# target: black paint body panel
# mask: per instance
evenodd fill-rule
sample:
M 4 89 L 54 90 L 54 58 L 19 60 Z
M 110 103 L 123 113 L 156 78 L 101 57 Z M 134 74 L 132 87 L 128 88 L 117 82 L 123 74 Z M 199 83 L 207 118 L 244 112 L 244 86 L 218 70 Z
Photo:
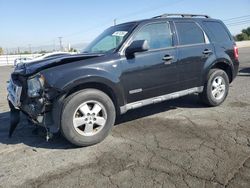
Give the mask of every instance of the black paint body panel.
M 151 19 L 134 22 L 135 27 L 123 44 L 115 52 L 107 54 L 81 54 L 51 59 L 24 65 L 17 68 L 13 75 L 20 75 L 27 78 L 40 72 L 46 78 L 46 89 L 52 93 L 56 93 L 51 98 L 51 103 L 56 103 L 58 98 L 65 96 L 76 87 L 83 84 L 94 83 L 98 83 L 106 86 L 111 89 L 117 101 L 118 108 L 127 104 L 137 101 L 174 92 L 196 87 L 203 86 L 210 69 L 218 63 L 224 63 L 231 67 L 232 81 L 237 74 L 239 62 L 234 56 L 234 47 L 235 43 L 232 38 L 231 42 L 217 44 L 213 42 L 213 37 L 209 30 L 204 26 L 203 22 L 208 20 L 220 23 L 224 25 L 221 21 L 208 18 L 163 18 L 159 19 Z M 173 46 L 169 48 L 145 51 L 135 54 L 134 58 L 128 58 L 124 55 L 124 51 L 131 42 L 132 36 L 142 27 L 148 23 L 166 22 L 170 23 L 171 29 L 173 36 Z M 199 25 L 208 38 L 209 43 L 182 46 L 178 44 L 178 36 L 174 26 L 175 21 L 181 21 L 193 21 Z M 173 56 L 173 59 L 169 62 L 162 61 L 165 55 Z M 204 54 L 203 51 L 207 49 L 210 50 L 211 54 Z

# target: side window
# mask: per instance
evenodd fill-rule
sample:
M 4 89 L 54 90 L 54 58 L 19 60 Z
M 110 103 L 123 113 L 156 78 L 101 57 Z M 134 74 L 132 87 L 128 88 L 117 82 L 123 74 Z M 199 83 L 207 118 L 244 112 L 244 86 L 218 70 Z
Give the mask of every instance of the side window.
M 220 23 L 219 22 L 205 21 L 204 23 L 206 27 L 211 33 L 213 35 L 212 37 L 214 42 L 218 42 L 219 43 L 223 42 L 227 42 L 231 41 L 231 39 L 228 32 L 226 31 L 225 26 L 224 26 Z
M 142 28 L 136 35 L 133 40 L 147 40 L 150 49 L 157 49 L 171 47 L 172 45 L 172 36 L 170 28 L 170 25 L 167 23 L 156 23 L 148 25 L 147 25 Z
M 179 44 L 182 45 L 187 45 L 194 44 L 205 43 L 204 33 L 203 32 L 197 24 L 193 22 L 175 22 L 175 24 L 177 31 L 179 40 Z

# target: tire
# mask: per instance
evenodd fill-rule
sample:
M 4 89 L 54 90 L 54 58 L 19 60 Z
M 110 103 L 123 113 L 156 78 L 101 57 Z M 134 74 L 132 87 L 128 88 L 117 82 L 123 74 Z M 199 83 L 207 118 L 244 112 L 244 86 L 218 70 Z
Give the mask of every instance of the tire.
M 208 74 L 207 80 L 204 86 L 203 92 L 199 94 L 200 98 L 201 98 L 202 102 L 209 106 L 214 107 L 219 105 L 223 103 L 226 98 L 228 94 L 229 88 L 229 80 L 228 76 L 225 71 L 224 71 L 220 69 L 211 69 Z M 223 92 L 221 91 L 224 90 Z M 220 83 L 221 81 L 221 85 Z
M 75 145 L 80 146 L 88 146 L 96 144 L 102 141 L 108 135 L 111 130 L 113 126 L 115 121 L 116 113 L 114 105 L 111 99 L 103 92 L 99 90 L 95 89 L 84 89 L 67 97 L 64 103 L 61 119 L 61 131 L 65 138 L 70 142 Z

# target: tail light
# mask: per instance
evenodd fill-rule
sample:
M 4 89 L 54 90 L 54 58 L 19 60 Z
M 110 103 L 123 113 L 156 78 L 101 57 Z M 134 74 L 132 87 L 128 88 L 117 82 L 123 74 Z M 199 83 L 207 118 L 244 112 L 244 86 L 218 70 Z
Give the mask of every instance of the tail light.
M 238 48 L 237 46 L 234 46 L 234 56 L 237 61 L 239 59 L 239 55 Z

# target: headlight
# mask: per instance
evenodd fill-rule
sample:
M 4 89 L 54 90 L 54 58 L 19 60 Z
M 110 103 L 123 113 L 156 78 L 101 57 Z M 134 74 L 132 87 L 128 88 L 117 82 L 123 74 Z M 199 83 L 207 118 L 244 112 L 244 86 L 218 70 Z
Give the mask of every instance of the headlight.
M 36 76 L 31 78 L 27 80 L 28 90 L 27 92 L 29 97 L 33 98 L 41 96 L 42 90 L 43 90 L 44 82 L 44 78 L 41 74 L 37 74 Z

